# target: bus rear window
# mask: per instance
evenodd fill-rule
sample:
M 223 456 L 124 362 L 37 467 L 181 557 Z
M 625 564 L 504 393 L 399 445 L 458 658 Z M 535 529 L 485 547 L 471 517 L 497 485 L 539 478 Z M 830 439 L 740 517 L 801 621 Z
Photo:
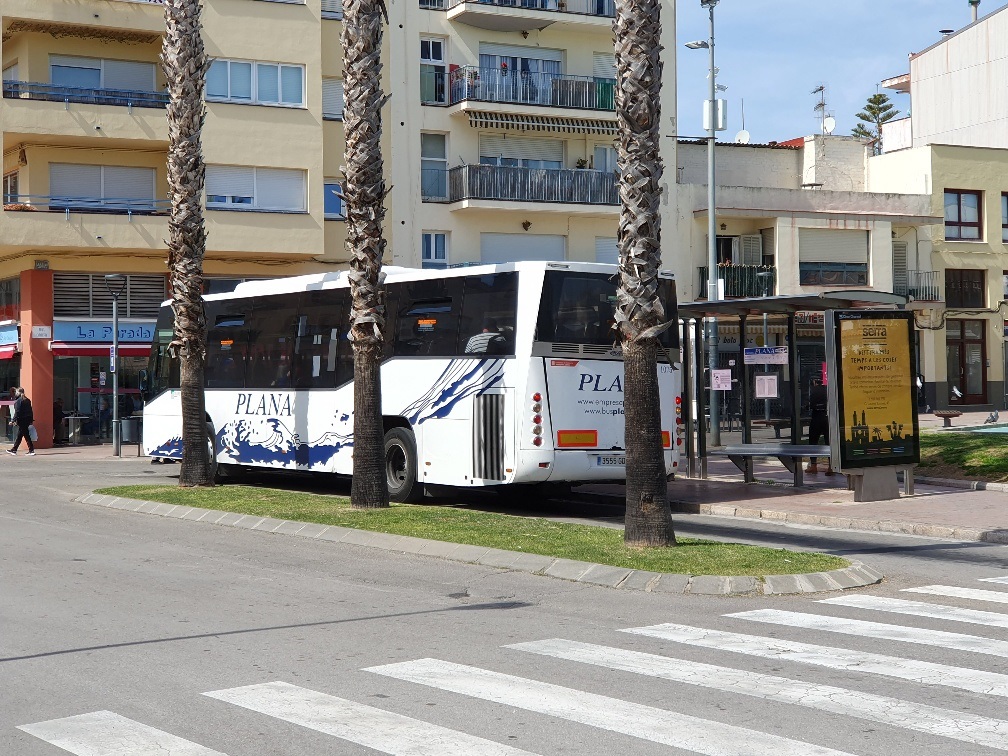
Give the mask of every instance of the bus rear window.
M 586 345 L 611 346 L 620 340 L 615 327 L 616 294 L 619 278 L 604 274 L 555 271 L 546 271 L 537 324 L 536 340 Z M 666 319 L 673 321 L 673 326 L 665 330 L 660 337 L 660 343 L 665 349 L 678 347 L 677 313 L 674 281 L 659 278 L 659 295 L 664 306 Z

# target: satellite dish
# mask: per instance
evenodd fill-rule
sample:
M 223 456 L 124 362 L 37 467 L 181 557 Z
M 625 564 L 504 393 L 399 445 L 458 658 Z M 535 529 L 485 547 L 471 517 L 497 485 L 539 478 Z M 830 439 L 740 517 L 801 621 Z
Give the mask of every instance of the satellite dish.
M 835 118 L 831 117 L 826 117 L 823 122 L 824 133 L 828 135 L 833 133 L 836 127 L 836 122 Z
M 749 144 L 751 139 L 750 134 L 748 131 L 744 129 L 737 133 L 734 141 L 738 144 Z

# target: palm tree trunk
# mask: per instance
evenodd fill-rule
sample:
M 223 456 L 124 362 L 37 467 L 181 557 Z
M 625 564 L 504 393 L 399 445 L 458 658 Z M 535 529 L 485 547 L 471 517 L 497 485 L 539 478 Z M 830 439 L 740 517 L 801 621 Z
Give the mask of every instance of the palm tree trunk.
M 201 0 L 165 0 L 166 30 L 161 58 L 169 89 L 167 112 L 169 139 L 167 166 L 170 205 L 169 232 L 169 272 L 175 322 L 172 348 L 179 353 L 181 365 L 181 385 L 183 457 L 179 481 L 180 486 L 213 485 L 208 449 L 204 389 L 204 372 L 206 325 L 202 294 L 206 232 L 204 226 L 202 203 L 205 171 L 201 147 L 201 132 L 205 115 L 203 96 L 205 76 L 208 65 L 201 35 Z
M 657 275 L 661 260 L 660 235 L 660 181 L 663 171 L 659 148 L 660 91 L 661 87 L 660 0 L 616 0 L 616 16 L 613 24 L 617 70 L 616 107 L 618 122 L 618 158 L 621 211 L 618 232 L 620 271 L 616 318 L 622 335 L 625 374 L 624 392 L 626 455 L 626 493 L 625 544 L 637 547 L 674 545 L 675 539 L 665 475 L 657 369 L 658 336 L 667 326 L 664 309 L 657 293 Z
M 351 505 L 356 508 L 389 507 L 389 496 L 385 473 L 384 431 L 382 417 L 380 375 L 384 326 L 384 305 L 381 289 L 381 266 L 386 243 L 383 234 L 385 186 L 381 148 L 381 110 L 387 99 L 381 92 L 381 71 L 382 17 L 386 9 L 380 0 L 348 0 L 344 4 L 344 15 L 341 39 L 344 53 L 344 127 L 346 140 L 343 195 L 346 203 L 347 231 L 346 248 L 350 258 L 351 320 L 350 336 L 354 353 L 354 442 Z

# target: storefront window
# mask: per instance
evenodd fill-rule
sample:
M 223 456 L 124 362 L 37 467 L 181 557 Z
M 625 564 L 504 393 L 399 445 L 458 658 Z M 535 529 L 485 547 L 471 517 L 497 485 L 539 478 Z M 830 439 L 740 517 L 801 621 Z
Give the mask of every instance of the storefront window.
M 20 317 L 20 278 L 9 278 L 11 279 L 0 280 L 0 322 L 7 321 L 17 321 Z

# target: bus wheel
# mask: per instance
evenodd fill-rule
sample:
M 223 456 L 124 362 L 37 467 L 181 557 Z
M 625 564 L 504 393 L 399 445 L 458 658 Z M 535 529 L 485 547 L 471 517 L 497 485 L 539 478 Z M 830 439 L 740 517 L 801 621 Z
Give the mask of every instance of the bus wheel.
M 415 437 L 410 430 L 399 427 L 393 427 L 384 436 L 386 477 L 390 499 L 399 502 L 409 502 L 419 500 L 423 495 L 423 486 L 417 481 L 417 455 Z
M 206 423 L 208 452 L 210 464 L 210 480 L 215 483 L 220 483 L 220 469 L 217 461 L 216 444 L 216 435 L 214 427 L 210 421 Z

